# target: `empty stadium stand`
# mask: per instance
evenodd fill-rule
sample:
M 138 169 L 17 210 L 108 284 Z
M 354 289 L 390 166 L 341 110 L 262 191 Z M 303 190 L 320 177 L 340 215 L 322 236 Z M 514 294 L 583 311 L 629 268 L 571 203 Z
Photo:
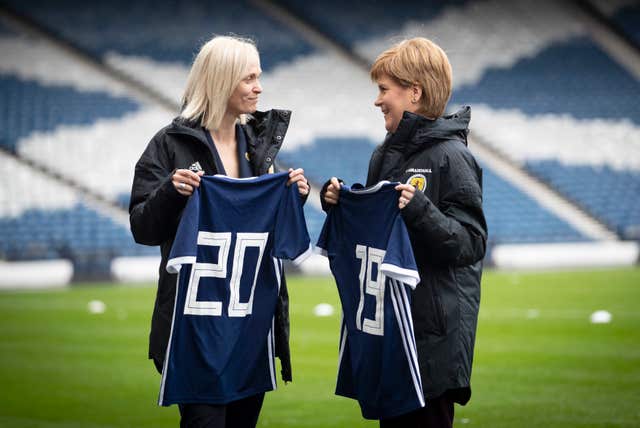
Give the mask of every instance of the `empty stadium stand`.
M 291 37 L 291 31 L 258 11 L 245 0 L 214 2 L 203 0 L 196 0 L 187 2 L 169 1 L 160 3 L 149 0 L 132 2 L 124 0 L 116 0 L 107 2 L 89 3 L 77 0 L 66 0 L 54 3 L 43 0 L 25 3 L 20 1 L 4 1 L 16 11 L 28 17 L 57 36 L 100 58 L 111 52 L 133 56 L 146 56 L 160 62 L 175 62 L 190 64 L 200 45 L 214 35 L 232 33 L 256 38 L 260 49 L 264 54 L 263 67 L 266 71 L 281 62 L 290 60 L 294 56 L 308 53 L 312 48 L 298 37 Z
M 0 168 L 13 176 L 9 184 L 0 187 L 0 201 L 2 205 L 0 212 L 0 260 L 17 261 L 66 258 L 74 263 L 76 278 L 103 278 L 109 275 L 110 261 L 117 256 L 158 255 L 158 249 L 135 244 L 127 227 L 94 207 L 89 201 L 84 201 L 77 191 L 65 185 L 57 183 L 44 174 L 25 165 L 5 154 L 0 153 Z
M 334 174 L 349 183 L 364 182 L 370 153 L 385 138 L 382 117 L 374 107 L 375 89 L 362 66 L 327 47 L 314 45 L 301 31 L 270 15 L 247 0 L 217 3 L 201 0 L 190 2 L 85 2 L 65 0 L 59 2 L 2 0 L 0 6 L 45 32 L 46 37 L 30 34 L 8 19 L 0 18 L 0 54 L 12 60 L 0 63 L 0 163 L 5 171 L 22 170 L 11 184 L 0 184 L 0 260 L 73 259 L 78 277 L 105 274 L 113 257 L 156 255 L 159 250 L 134 244 L 125 221 L 134 164 L 152 135 L 174 117 L 191 60 L 200 45 L 214 34 L 234 33 L 254 38 L 261 53 L 264 90 L 259 108 L 292 108 L 292 123 L 277 162 L 284 167 L 303 167 L 316 189 Z M 512 1 L 440 1 L 314 2 L 275 0 L 280 7 L 356 57 L 370 62 L 397 39 L 413 36 L 431 37 L 448 51 L 454 68 L 454 91 L 449 109 L 472 105 L 471 136 L 509 162 L 536 178 L 624 239 L 640 239 L 640 82 L 608 54 L 607 49 L 591 38 L 568 3 Z M 483 161 L 485 206 L 491 245 L 568 242 L 587 242 L 593 239 L 546 207 Z M 638 4 L 630 4 L 613 11 L 609 18 L 637 38 Z M 121 72 L 174 103 L 175 110 L 133 93 L 114 70 Z M 305 212 L 312 239 L 317 238 L 325 216 L 313 203 L 306 203 Z M 71 55 L 46 39 L 76 47 Z
M 636 231 L 640 228 L 640 211 L 625 203 L 613 210 L 604 209 L 593 200 L 610 200 L 610 194 L 622 194 L 633 199 L 640 171 L 640 84 L 636 77 L 613 59 L 589 34 L 572 5 L 546 1 L 533 4 L 526 2 L 472 1 L 451 3 L 435 1 L 419 2 L 401 2 L 381 1 L 367 7 L 343 7 L 342 3 L 329 1 L 321 5 L 309 6 L 298 0 L 278 0 L 279 4 L 286 6 L 326 35 L 370 62 L 392 43 L 405 37 L 422 36 L 432 38 L 448 52 L 454 68 L 454 91 L 450 105 L 450 112 L 465 104 L 472 105 L 472 133 L 616 232 L 623 239 L 637 239 Z M 612 19 L 634 32 L 638 5 L 628 4 L 612 12 Z M 589 196 L 577 190 L 584 186 L 583 175 L 588 174 L 608 185 L 593 186 Z M 492 189 L 486 188 L 486 200 L 492 199 Z M 556 184 L 577 179 L 572 186 Z M 369 22 L 385 23 L 362 29 Z M 553 169 L 554 180 L 549 179 L 549 169 Z

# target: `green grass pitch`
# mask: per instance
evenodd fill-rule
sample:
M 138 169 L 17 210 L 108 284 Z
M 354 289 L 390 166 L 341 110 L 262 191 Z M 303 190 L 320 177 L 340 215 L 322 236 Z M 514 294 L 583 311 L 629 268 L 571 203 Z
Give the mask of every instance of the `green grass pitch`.
M 550 273 L 485 273 L 472 384 L 474 392 L 469 406 L 456 407 L 456 427 L 640 427 L 640 269 L 632 269 Z M 146 355 L 149 322 L 156 288 L 86 285 L 58 291 L 0 292 L 0 427 L 174 427 L 178 425 L 177 407 L 161 408 L 156 405 L 160 379 Z M 336 375 L 339 311 L 326 319 L 313 316 L 314 305 L 327 301 L 338 309 L 337 293 L 331 278 L 290 277 L 294 382 L 285 386 L 280 380 L 277 391 L 267 394 L 259 423 L 259 427 L 377 427 L 376 422 L 362 420 L 357 402 L 333 395 Z M 610 324 L 590 324 L 589 315 L 600 308 L 609 311 L 613 317 Z M 95 298 L 106 303 L 105 314 L 89 314 L 86 303 Z

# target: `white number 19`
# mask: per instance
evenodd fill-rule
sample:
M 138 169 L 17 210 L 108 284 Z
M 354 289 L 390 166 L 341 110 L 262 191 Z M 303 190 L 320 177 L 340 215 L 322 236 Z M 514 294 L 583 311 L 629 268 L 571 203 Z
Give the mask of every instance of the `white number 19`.
M 360 287 L 360 299 L 356 316 L 356 327 L 363 332 L 375 335 L 384 335 L 384 304 L 385 282 L 385 276 L 380 270 L 386 251 L 362 245 L 356 245 L 356 256 L 361 262 L 359 277 Z M 362 313 L 364 308 L 365 292 L 374 296 L 376 301 L 375 310 L 375 315 L 373 320 L 365 317 L 363 321 Z M 377 276 L 375 280 L 372 279 L 372 268 L 375 263 L 377 266 Z

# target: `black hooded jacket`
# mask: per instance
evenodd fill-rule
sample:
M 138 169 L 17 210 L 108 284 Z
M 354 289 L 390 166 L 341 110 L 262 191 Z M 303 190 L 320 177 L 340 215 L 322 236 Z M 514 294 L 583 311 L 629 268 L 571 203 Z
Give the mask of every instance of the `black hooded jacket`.
M 452 115 L 433 120 L 406 111 L 395 133 L 389 134 L 383 143 L 375 149 L 371 157 L 366 185 L 370 186 L 381 180 L 397 181 L 412 184 L 418 189 L 412 199 L 401 212 L 409 233 L 421 280 L 412 294 L 412 314 L 421 375 L 425 397 L 431 399 L 447 393 L 457 402 L 465 404 L 471 396 L 470 379 L 480 298 L 480 284 L 487 239 L 487 228 L 482 208 L 482 171 L 467 147 L 467 136 L 471 108 L 466 107 Z M 324 205 L 325 184 L 321 197 Z
M 129 209 L 132 234 L 136 242 L 145 245 L 160 246 L 161 256 L 158 287 L 151 325 L 149 352 L 149 358 L 154 360 L 157 370 L 161 371 L 169 338 L 175 295 L 176 275 L 166 272 L 166 264 L 183 210 L 188 198 L 178 193 L 172 183 L 172 175 L 176 169 L 188 169 L 193 166 L 204 171 L 207 176 L 218 173 L 211 148 L 207 142 L 205 132 L 199 124 L 178 117 L 155 135 L 136 164 Z M 249 161 L 254 175 L 258 176 L 274 170 L 274 161 L 281 146 L 289 124 L 290 110 L 271 110 L 267 112 L 256 112 L 242 129 L 246 136 Z M 289 344 L 288 294 L 284 275 L 276 308 L 275 331 L 275 352 L 281 361 L 283 381 L 292 381 Z

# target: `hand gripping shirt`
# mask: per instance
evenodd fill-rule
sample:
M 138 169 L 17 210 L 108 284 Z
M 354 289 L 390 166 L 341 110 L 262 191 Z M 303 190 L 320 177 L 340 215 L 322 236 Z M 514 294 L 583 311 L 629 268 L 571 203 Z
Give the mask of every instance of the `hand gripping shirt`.
M 288 172 L 243 179 L 236 179 L 223 176 L 204 176 L 188 202 L 181 219 L 167 265 L 168 272 L 177 273 L 176 296 L 171 333 L 164 363 L 159 400 L 160 405 L 166 406 L 176 403 L 200 403 L 223 404 L 276 388 L 274 356 L 273 321 L 282 272 L 281 259 L 291 259 L 299 263 L 309 252 L 309 238 L 297 185 L 287 186 Z
M 393 417 L 425 407 L 410 309 L 411 291 L 420 280 L 407 231 L 398 208 L 399 193 L 393 188 L 399 183 L 381 182 L 368 189 L 351 189 L 342 185 L 338 204 L 329 210 L 317 246 L 329 259 L 331 270 L 335 278 L 343 311 L 339 352 L 339 364 L 336 394 L 358 400 L 363 416 L 368 419 L 384 419 Z

